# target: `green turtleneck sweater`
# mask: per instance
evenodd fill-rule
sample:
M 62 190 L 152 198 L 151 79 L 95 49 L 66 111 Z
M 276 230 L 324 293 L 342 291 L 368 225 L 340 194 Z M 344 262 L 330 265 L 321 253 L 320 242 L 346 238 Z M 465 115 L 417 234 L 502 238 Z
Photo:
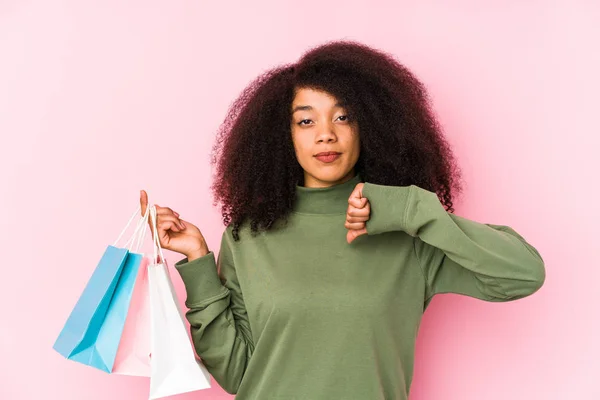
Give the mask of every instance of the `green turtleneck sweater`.
M 233 241 L 230 225 L 223 232 L 217 262 L 213 251 L 191 262 L 184 258 L 175 264 L 185 285 L 187 296 L 186 303 L 194 347 L 208 370 L 223 389 L 239 400 L 407 400 L 413 373 L 414 347 L 422 315 L 434 295 L 440 293 L 456 293 L 492 302 L 510 301 L 530 295 L 541 287 L 545 279 L 544 262 L 538 251 L 513 229 L 507 226 L 481 223 L 446 212 L 435 193 L 416 186 L 387 186 L 365 182 L 362 195 L 370 201 L 370 218 L 366 223 L 367 233 L 347 244 L 345 222 L 349 195 L 362 179 L 356 174 L 351 180 L 326 188 L 297 187 L 294 208 L 287 225 L 282 224 L 271 231 L 252 237 L 246 223 L 240 231 L 241 241 Z

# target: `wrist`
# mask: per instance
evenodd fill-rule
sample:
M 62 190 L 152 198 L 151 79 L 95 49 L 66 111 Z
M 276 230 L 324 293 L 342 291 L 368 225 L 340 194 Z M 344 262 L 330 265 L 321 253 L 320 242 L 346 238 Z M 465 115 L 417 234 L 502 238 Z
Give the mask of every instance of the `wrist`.
M 186 254 L 188 261 L 189 262 L 193 261 L 197 259 L 205 256 L 210 252 L 208 248 L 207 247 L 203 247 L 203 248 L 197 250 Z

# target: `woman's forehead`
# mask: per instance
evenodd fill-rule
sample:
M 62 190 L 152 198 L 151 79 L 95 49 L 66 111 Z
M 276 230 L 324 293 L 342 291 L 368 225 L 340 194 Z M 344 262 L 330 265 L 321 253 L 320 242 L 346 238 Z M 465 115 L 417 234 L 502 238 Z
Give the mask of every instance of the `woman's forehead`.
M 292 103 L 293 111 L 297 109 L 309 110 L 314 108 L 329 107 L 337 107 L 342 108 L 343 104 L 334 96 L 326 91 L 310 88 L 298 88 L 295 92 L 295 96 Z

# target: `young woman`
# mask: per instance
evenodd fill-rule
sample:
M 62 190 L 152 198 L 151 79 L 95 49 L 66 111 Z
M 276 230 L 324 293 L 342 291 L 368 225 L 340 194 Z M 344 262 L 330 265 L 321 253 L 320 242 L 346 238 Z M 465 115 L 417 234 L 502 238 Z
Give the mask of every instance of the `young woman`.
M 239 400 L 301 399 L 306 400 L 407 400 L 413 374 L 414 346 L 422 315 L 436 293 L 456 293 L 492 302 L 517 300 L 538 291 L 545 279 L 545 263 L 537 250 L 509 226 L 481 223 L 453 214 L 453 198 L 460 190 L 458 169 L 429 104 L 425 88 L 409 70 L 386 53 L 352 41 L 330 42 L 306 52 L 296 63 L 272 69 L 254 80 L 233 104 L 220 130 L 215 147 L 217 170 L 213 193 L 221 202 L 225 227 L 216 263 L 199 229 L 168 207 L 158 207 L 158 233 L 162 247 L 187 256 L 175 264 L 185 285 L 187 314 L 196 351 L 217 382 Z M 141 191 L 142 215 L 149 203 L 145 191 Z

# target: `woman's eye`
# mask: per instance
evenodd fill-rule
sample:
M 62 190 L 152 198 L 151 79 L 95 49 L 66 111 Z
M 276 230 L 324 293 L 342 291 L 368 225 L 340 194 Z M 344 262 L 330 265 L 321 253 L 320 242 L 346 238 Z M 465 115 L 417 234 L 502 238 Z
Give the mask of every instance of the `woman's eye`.
M 341 115 L 341 116 L 337 118 L 341 118 L 341 120 L 345 122 L 348 121 L 349 117 L 346 115 Z M 304 119 L 300 121 L 299 120 L 298 125 L 304 125 L 302 124 L 306 121 L 312 121 L 309 119 Z

